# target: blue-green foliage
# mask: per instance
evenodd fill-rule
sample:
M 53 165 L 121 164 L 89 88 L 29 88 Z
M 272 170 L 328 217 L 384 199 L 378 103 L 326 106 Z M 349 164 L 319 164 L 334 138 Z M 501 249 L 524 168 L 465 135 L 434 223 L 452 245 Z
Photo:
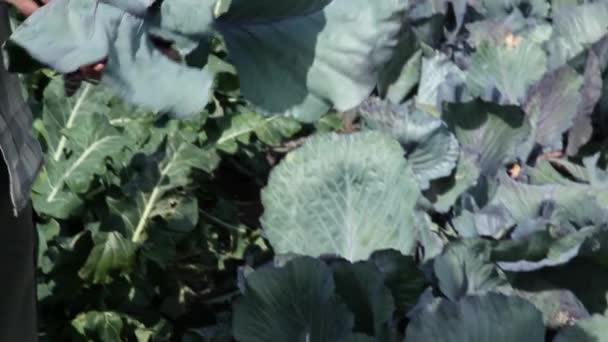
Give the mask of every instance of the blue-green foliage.
M 31 77 L 28 83 L 37 112 L 36 131 L 48 157 L 33 191 L 33 204 L 38 215 L 41 239 L 39 289 L 44 329 L 51 340 L 162 341 L 172 338 L 184 341 L 430 341 L 607 341 L 608 273 L 608 182 L 606 138 L 608 134 L 608 1 L 534 0 L 288 0 L 139 0 L 125 1 L 54 0 L 20 26 L 6 46 L 10 68 L 24 72 L 42 64 L 64 74 L 103 60 L 107 64 L 99 86 L 86 83 L 70 97 L 61 78 Z M 178 122 L 164 114 L 190 118 Z

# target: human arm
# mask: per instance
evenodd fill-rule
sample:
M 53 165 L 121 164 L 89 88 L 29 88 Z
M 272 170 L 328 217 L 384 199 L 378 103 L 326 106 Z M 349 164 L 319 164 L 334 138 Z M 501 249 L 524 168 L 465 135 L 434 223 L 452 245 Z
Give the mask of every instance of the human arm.
M 32 14 L 38 9 L 40 8 L 39 4 L 33 0 L 0 0 L 0 2 L 6 2 L 10 4 L 18 10 L 22 14 L 26 16 L 30 16 Z M 80 76 L 86 79 L 99 79 L 104 68 L 104 63 L 99 63 L 89 66 L 84 66 L 80 68 L 79 72 Z M 48 3 L 49 0 L 39 0 L 43 3 Z
M 26 16 L 30 15 L 39 8 L 39 6 L 35 1 L 31 0 L 2 0 L 12 5 L 16 8 L 23 14 Z

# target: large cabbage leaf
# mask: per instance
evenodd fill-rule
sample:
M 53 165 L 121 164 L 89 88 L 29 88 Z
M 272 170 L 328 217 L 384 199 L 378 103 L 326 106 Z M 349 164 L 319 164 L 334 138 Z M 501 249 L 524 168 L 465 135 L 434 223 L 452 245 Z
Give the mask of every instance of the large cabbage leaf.
M 574 326 L 565 328 L 557 335 L 554 341 L 557 342 L 604 342 L 608 341 L 608 333 L 605 328 L 608 324 L 608 318 L 605 316 L 595 315 L 590 318 L 577 321 Z
M 279 1 L 248 2 L 242 1 L 162 1 L 158 4 L 145 1 L 127 4 L 117 1 L 57 0 L 39 10 L 15 31 L 8 44 L 9 64 L 15 70 L 24 69 L 19 64 L 25 54 L 60 72 L 72 72 L 83 66 L 107 59 L 107 67 L 102 80 L 127 100 L 157 111 L 165 111 L 183 116 L 202 110 L 207 103 L 214 76 L 206 69 L 201 69 L 170 59 L 155 47 L 151 39 L 159 37 L 173 42 L 178 50 L 187 52 L 208 44 L 208 38 L 217 31 L 225 41 L 232 61 L 237 65 L 243 95 L 264 113 L 290 115 L 305 121 L 315 120 L 333 107 L 342 110 L 352 109 L 369 95 L 378 82 L 378 75 L 384 64 L 389 61 L 398 42 L 407 4 L 406 0 L 383 0 L 370 3 L 363 0 L 302 0 L 288 6 Z
M 522 143 L 528 139 L 530 132 L 530 124 L 522 110 L 515 106 L 502 106 L 492 103 L 477 100 L 466 103 L 458 104 L 449 104 L 443 114 L 443 118 L 455 135 L 464 152 L 474 157 L 478 162 L 482 173 L 489 174 L 494 174 L 501 168 L 517 160 Z
M 545 75 L 541 80 L 531 87 L 526 99 L 524 108 L 531 121 L 531 125 L 535 142 L 548 151 L 559 150 L 562 148 L 562 135 L 573 125 L 577 112 L 580 101 L 580 90 L 583 83 L 583 79 L 575 70 L 568 66 L 565 66 Z
M 549 63 L 551 67 L 559 67 L 575 56 L 584 51 L 584 49 L 599 40 L 608 33 L 608 26 L 605 19 L 608 14 L 608 3 L 602 1 L 589 3 L 578 6 L 565 6 L 554 9 L 552 15 L 554 31 L 551 39 L 547 44 L 550 58 Z
M 385 286 L 383 277 L 379 270 L 371 263 L 363 262 L 352 264 L 345 262 L 337 262 L 333 267 L 336 291 L 355 317 L 355 331 L 363 333 L 372 336 L 389 336 L 391 323 L 395 307 L 393 298 L 389 289 Z
M 43 168 L 40 176 L 34 185 L 32 197 L 34 207 L 39 211 L 53 217 L 65 219 L 71 215 L 76 214 L 81 202 L 77 194 L 86 193 L 89 189 L 90 183 L 94 176 L 104 173 L 106 168 L 105 160 L 120 151 L 125 146 L 126 142 L 117 129 L 111 126 L 106 118 L 101 114 L 86 116 L 79 120 L 79 124 L 68 131 L 65 147 L 71 151 L 69 157 L 56 160 L 50 160 Z
M 502 288 L 508 289 L 508 285 L 505 276 L 497 266 L 488 261 L 490 251 L 487 245 L 476 240 L 464 240 L 460 242 L 451 244 L 433 261 L 434 271 L 438 281 L 438 285 L 443 294 L 451 300 L 456 301 L 468 295 L 473 295 L 482 294 Z
M 489 341 L 502 342 L 520 341 L 543 342 L 545 333 L 541 313 L 530 303 L 523 299 L 490 293 L 482 296 L 476 296 L 466 297 L 457 302 L 444 301 L 415 317 L 407 328 L 405 342 L 485 342 Z
M 213 77 L 207 72 L 175 63 L 153 46 L 148 29 L 149 24 L 142 19 L 106 3 L 77 0 L 57 0 L 42 8 L 24 22 L 13 34 L 8 44 L 9 68 L 19 68 L 20 58 L 20 52 L 24 51 L 36 60 L 62 73 L 73 72 L 84 66 L 107 60 L 107 65 L 102 80 L 124 98 L 150 109 L 170 112 L 179 115 L 188 115 L 200 110 L 206 105 Z
M 370 258 L 370 262 L 374 264 L 383 275 L 385 284 L 391 291 L 395 303 L 396 309 L 402 312 L 406 312 L 415 305 L 418 297 L 424 291 L 425 280 L 424 275 L 418 268 L 412 256 L 405 256 L 394 250 L 382 250 L 373 253 Z
M 243 1 L 233 2 L 229 10 L 217 19 L 216 26 L 226 41 L 231 58 L 238 67 L 243 95 L 266 113 L 285 113 L 309 121 L 317 119 L 333 105 L 339 110 L 347 110 L 353 108 L 369 95 L 376 84 L 381 67 L 390 59 L 393 47 L 397 44 L 407 2 L 399 0 L 388 0 L 370 2 L 363 0 L 335 0 L 331 1 L 299 1 L 296 6 L 277 5 L 278 1 L 267 1 L 245 8 Z
M 348 135 L 324 134 L 310 138 L 303 147 L 289 154 L 272 172 L 267 186 L 262 193 L 262 200 L 265 209 L 262 222 L 265 233 L 277 253 L 293 253 L 314 256 L 329 254 L 339 255 L 351 261 L 367 259 L 374 250 L 393 248 L 407 254 L 412 253 L 415 237 L 413 213 L 420 191 L 399 143 L 387 136 L 378 132 L 364 132 Z
M 496 100 L 496 93 L 502 96 L 501 102 L 509 104 L 516 104 L 521 103 L 528 87 L 542 77 L 546 70 L 547 58 L 540 45 L 527 39 L 510 35 L 498 44 L 483 43 L 471 57 L 471 65 L 467 75 L 467 83 L 473 95 L 482 97 L 487 100 Z
M 460 151 L 458 141 L 442 121 L 424 112 L 414 109 L 410 104 L 397 105 L 374 98 L 370 98 L 357 108 L 362 115 L 365 126 L 372 130 L 377 130 L 389 134 L 399 141 L 404 149 L 406 156 L 422 190 L 426 189 L 430 186 L 429 182 L 435 179 L 448 176 L 456 166 Z
M 299 258 L 288 262 L 283 268 L 258 270 L 247 278 L 247 285 L 245 294 L 235 306 L 233 328 L 234 335 L 237 340 L 245 342 L 280 341 L 339 341 L 349 335 L 354 323 L 353 316 L 335 294 L 335 284 L 330 270 L 323 262 L 310 258 Z

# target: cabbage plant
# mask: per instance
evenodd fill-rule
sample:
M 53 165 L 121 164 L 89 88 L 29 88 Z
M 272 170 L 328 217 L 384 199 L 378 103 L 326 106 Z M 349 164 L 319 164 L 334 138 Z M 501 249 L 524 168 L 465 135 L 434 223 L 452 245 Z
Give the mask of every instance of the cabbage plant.
M 106 69 L 99 84 L 86 83 L 66 94 L 66 80 L 38 73 L 25 77 L 36 114 L 35 129 L 48 159 L 32 192 L 41 235 L 39 292 L 47 335 L 53 340 L 154 341 L 401 341 L 408 342 L 531 341 L 608 341 L 608 151 L 605 144 L 608 131 L 608 1 L 543 0 L 255 0 L 54 0 L 20 25 L 5 46 L 8 68 L 21 73 L 43 67 L 70 74 L 85 65 L 105 61 Z

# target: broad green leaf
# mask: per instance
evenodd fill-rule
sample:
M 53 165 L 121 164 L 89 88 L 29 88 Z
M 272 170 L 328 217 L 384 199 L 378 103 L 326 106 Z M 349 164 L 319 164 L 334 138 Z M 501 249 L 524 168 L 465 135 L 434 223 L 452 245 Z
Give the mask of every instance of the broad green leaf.
M 368 336 L 364 334 L 353 334 L 349 336 L 340 340 L 339 342 L 372 342 L 376 340 L 372 337 Z
M 141 16 L 146 14 L 150 7 L 154 4 L 154 0 L 132 0 L 127 2 L 119 0 L 102 0 L 103 3 L 106 3 L 124 10 L 130 13 Z
M 568 262 L 578 255 L 586 242 L 591 241 L 602 232 L 601 228 L 593 227 L 587 227 L 575 232 L 568 233 L 552 230 L 550 227 L 545 230 L 540 230 L 518 238 L 514 240 L 500 242 L 493 248 L 492 255 L 492 259 L 497 262 L 502 269 L 513 272 L 530 271 L 539 269 L 545 267 L 551 267 L 564 264 Z
M 272 172 L 267 186 L 262 192 L 262 200 L 265 210 L 261 221 L 266 235 L 276 253 L 293 253 L 314 256 L 329 254 L 339 255 L 351 261 L 365 260 L 376 250 L 394 248 L 406 254 L 412 253 L 416 233 L 413 224 L 413 210 L 419 195 L 419 190 L 409 165 L 403 157 L 403 151 L 398 142 L 378 132 L 364 132 L 347 135 L 325 134 L 312 137 L 300 148 L 289 154 Z
M 461 151 L 456 168 L 452 175 L 432 182 L 430 189 L 425 192 L 425 196 L 431 200 L 434 210 L 441 213 L 445 213 L 449 211 L 461 195 L 476 184 L 480 175 L 480 171 L 477 161 L 476 163 L 477 156 L 467 154 Z
M 507 15 L 520 9 L 526 9 L 526 16 L 533 17 L 539 17 L 543 18 L 548 16 L 551 6 L 548 0 L 504 0 L 500 1 L 486 0 L 482 0 L 480 5 L 475 8 L 481 9 L 483 14 L 490 17 L 502 17 Z
M 530 119 L 534 141 L 548 151 L 560 150 L 562 147 L 562 135 L 572 126 L 577 113 L 580 100 L 580 90 L 583 84 L 583 79 L 575 70 L 568 66 L 565 66 L 545 75 L 538 83 L 531 87 L 524 105 L 526 113 Z
M 502 206 L 506 209 L 517 222 L 527 219 L 531 219 L 539 217 L 542 209 L 546 202 L 551 201 L 559 206 L 564 207 L 576 206 L 582 200 L 588 201 L 588 195 L 583 188 L 574 184 L 571 186 L 566 186 L 553 184 L 549 185 L 531 185 L 514 181 L 504 177 L 489 205 Z
M 443 301 L 433 308 L 415 317 L 407 327 L 405 342 L 507 342 L 518 341 L 541 342 L 545 341 L 545 329 L 543 325 L 541 313 L 530 303 L 518 297 L 508 297 L 498 294 L 487 294 L 482 296 L 466 297 L 457 302 Z
M 575 6 L 579 4 L 579 1 L 577 0 L 553 0 L 552 3 L 552 8 L 556 10 Z
M 280 0 L 257 2 L 254 11 L 251 5 L 244 1 L 234 2 L 227 12 L 217 18 L 216 25 L 226 42 L 230 56 L 238 69 L 242 94 L 264 113 L 289 115 L 304 121 L 315 121 L 333 106 L 340 111 L 352 109 L 365 99 L 376 85 L 381 68 L 391 57 L 398 40 L 408 1 L 382 0 L 371 2 L 365 0 L 299 1 L 293 6 L 285 6 Z
M 568 146 L 566 152 L 569 156 L 573 156 L 577 154 L 580 148 L 586 144 L 592 138 L 594 130 L 594 121 L 592 117 L 596 106 L 602 95 L 603 82 L 602 75 L 602 67 L 600 59 L 593 51 L 589 51 L 585 67 L 583 85 L 581 91 L 581 100 L 578 106 L 577 114 L 574 120 L 573 126 L 568 133 Z M 607 4 L 607 14 L 608 12 L 608 2 Z
M 445 25 L 446 18 L 445 14 L 439 13 L 430 14 L 426 17 L 423 16 L 427 15 L 422 13 L 423 19 L 416 17 L 420 14 L 416 14 L 414 9 L 411 9 L 408 16 L 412 21 L 412 28 L 425 54 L 432 53 L 432 49 L 439 49 L 445 38 Z M 430 1 L 416 1 L 421 4 L 428 3 Z M 443 2 L 445 0 L 438 0 Z
M 592 201 L 601 207 L 608 205 L 607 189 L 608 185 L 608 174 L 605 169 L 598 167 L 599 154 L 594 156 L 588 157 L 583 159 L 583 166 L 577 164 L 564 159 L 550 159 L 550 162 L 541 162 L 534 168 L 530 170 L 530 179 L 532 184 L 537 185 L 557 185 L 565 187 L 567 193 L 580 193 L 583 198 L 585 194 L 596 198 Z M 575 212 L 584 212 L 584 210 L 596 209 L 598 207 L 593 205 L 584 207 L 578 206 L 572 206 L 571 209 L 583 209 L 583 211 L 579 210 L 575 210 Z M 575 216 L 580 217 L 585 214 L 576 214 Z M 597 220 L 593 223 L 600 224 Z M 566 173 L 568 177 L 563 174 Z
M 39 10 L 15 31 L 8 45 L 9 64 L 16 64 L 13 68 L 19 70 L 19 56 L 24 52 L 36 60 L 62 73 L 77 71 L 80 67 L 97 63 L 107 59 L 102 81 L 116 91 L 122 98 L 155 111 L 165 111 L 183 116 L 190 115 L 202 110 L 207 103 L 213 77 L 208 71 L 189 67 L 172 61 L 153 45 L 148 32 L 148 23 L 142 19 L 104 2 L 89 3 L 76 0 L 60 0 Z M 54 44 L 46 44 L 51 38 Z M 188 85 L 176 88 L 176 84 Z
M 456 165 L 460 153 L 458 142 L 442 121 L 430 115 L 418 110 L 407 104 L 397 105 L 371 98 L 358 107 L 362 115 L 365 126 L 372 130 L 376 130 L 387 133 L 400 142 L 405 151 L 406 156 L 422 190 L 427 189 L 430 181 L 439 178 L 449 176 Z
M 447 241 L 441 237 L 440 232 L 442 230 L 439 225 L 433 222 L 429 214 L 420 210 L 416 210 L 415 216 L 417 232 L 418 248 L 418 255 L 421 263 L 426 263 L 433 259 L 443 251 Z
M 115 274 L 126 275 L 130 272 L 134 265 L 135 251 L 135 245 L 121 234 L 117 232 L 101 232 L 93 235 L 93 239 L 95 244 L 86 262 L 78 273 L 80 277 L 95 284 L 109 284 Z
M 516 294 L 528 300 L 538 308 L 543 314 L 543 318 L 547 326 L 553 328 L 570 325 L 573 321 L 585 318 L 589 315 L 585 307 L 571 291 L 567 290 L 551 290 L 537 292 L 531 292 L 524 293 L 518 290 Z
M 66 133 L 80 125 L 83 119 L 87 116 L 108 113 L 110 109 L 108 104 L 112 97 L 108 90 L 103 87 L 86 84 L 70 97 L 67 96 L 65 90 L 66 85 L 64 81 L 61 77 L 55 77 L 45 89 L 44 93 L 43 102 L 42 120 L 43 124 L 41 133 L 45 140 L 46 152 L 54 162 L 64 159 L 64 155 L 67 141 Z
M 528 121 L 524 114 L 517 106 L 502 106 L 477 100 L 468 103 L 448 105 L 443 114 L 443 119 L 454 133 L 460 144 L 463 151 L 477 159 L 482 174 L 492 175 L 508 164 L 517 160 L 521 144 L 528 139 L 531 129 Z
M 562 159 L 551 159 L 547 160 L 542 160 L 538 161 L 534 168 L 528 169 L 530 185 L 549 185 L 553 184 L 570 186 L 569 185 L 575 186 L 580 185 L 575 180 L 586 180 L 586 170 L 580 166 Z M 567 178 L 552 165 L 553 164 L 565 171 L 574 178 L 575 181 Z
M 604 314 L 608 306 L 608 272 L 605 266 L 600 265 L 586 258 L 576 258 L 566 264 L 554 267 L 546 268 L 536 271 L 513 274 L 516 287 L 523 289 L 540 280 L 549 284 L 545 287 L 555 289 L 566 289 L 571 291 L 583 304 L 590 314 L 597 313 Z
M 113 38 L 113 34 L 121 19 L 121 10 L 101 2 L 92 2 L 73 0 L 57 0 L 36 12 L 22 25 L 17 28 L 6 46 L 8 50 L 8 66 L 20 72 L 25 67 L 19 63 L 30 61 L 18 58 L 23 49 L 26 54 L 59 72 L 66 73 L 76 71 L 79 67 L 96 63 L 104 59 L 108 53 L 108 45 Z M 53 37 L 52 44 L 49 44 L 49 37 Z
M 509 288 L 505 275 L 502 272 L 497 266 L 489 261 L 489 250 L 487 245 L 483 241 L 475 240 L 464 240 L 462 241 L 449 244 L 443 252 L 433 260 L 433 265 L 435 276 L 438 280 L 438 284 L 439 288 L 444 295 L 452 301 L 456 301 L 468 295 L 480 294 Z
M 57 184 L 57 188 L 61 187 L 62 183 L 68 184 L 69 189 L 77 193 L 85 193 L 90 187 L 91 178 L 95 175 L 102 175 L 106 170 L 104 162 L 108 159 L 113 158 L 127 143 L 119 130 L 111 126 L 106 118 L 98 114 L 91 114 L 86 117 L 70 130 L 66 130 L 67 142 L 66 147 L 71 153 L 69 159 L 53 164 L 64 170 L 62 175 L 63 179 L 58 180 Z M 47 198 L 51 200 L 53 194 L 51 193 Z
M 14 34 L 8 47 L 13 61 L 27 55 L 61 72 L 72 72 L 82 66 L 95 63 L 107 57 L 107 64 L 102 80 L 127 100 L 156 111 L 166 111 L 183 117 L 202 110 L 207 103 L 213 77 L 207 68 L 198 69 L 170 60 L 153 45 L 151 38 L 153 34 L 175 43 L 177 51 L 193 51 L 199 46 L 203 51 L 212 27 L 220 33 L 238 70 L 243 95 L 266 113 L 291 115 L 304 121 L 314 121 L 334 106 L 339 110 L 350 110 L 369 95 L 377 83 L 380 70 L 390 59 L 398 41 L 408 1 L 383 0 L 371 3 L 363 0 L 303 0 L 286 6 L 279 1 L 266 1 L 253 5 L 243 1 L 219 2 L 206 1 L 202 4 L 189 0 L 161 2 L 157 11 L 142 12 L 151 3 L 141 2 L 126 5 L 115 1 L 84 5 L 79 1 L 60 0 L 52 6 L 43 8 Z M 54 45 L 46 44 L 54 35 L 63 37 Z M 65 20 L 64 12 L 68 14 L 71 20 Z M 350 68 L 342 68 L 345 62 Z
M 101 81 L 114 89 L 123 99 L 155 111 L 174 113 L 181 117 L 191 116 L 204 108 L 209 99 L 209 95 L 213 81 L 213 75 L 206 69 L 191 68 L 171 60 L 155 47 L 148 34 L 142 28 L 143 23 L 140 19 L 125 13 L 118 28 L 116 40 L 109 46 L 108 59 Z
M 70 152 L 69 158 L 55 162 L 50 160 L 43 169 L 40 177 L 34 185 L 32 197 L 34 206 L 39 212 L 58 218 L 65 218 L 74 214 L 74 210 L 80 206 L 81 201 L 76 194 L 87 192 L 94 176 L 103 174 L 106 170 L 105 161 L 121 150 L 126 142 L 117 130 L 109 124 L 106 118 L 101 114 L 95 113 L 82 118 L 78 125 L 64 132 L 68 137 L 66 147 Z
M 575 325 L 570 327 L 564 328 L 554 339 L 555 342 L 608 342 L 608 332 L 605 327 L 608 326 L 608 317 L 598 315 L 594 315 L 593 317 L 577 321 Z
M 417 19 L 429 17 L 438 13 L 444 14 L 447 9 L 447 4 L 450 0 L 432 0 L 430 1 L 412 1 L 412 10 L 411 16 Z
M 540 79 L 547 69 L 547 58 L 541 46 L 527 39 L 519 41 L 517 37 L 511 35 L 509 40 L 496 44 L 483 43 L 471 57 L 471 66 L 467 73 L 467 85 L 472 95 L 481 97 L 486 100 L 494 100 L 495 92 L 500 93 L 507 104 L 519 104 L 523 99 L 529 86 Z
M 355 317 L 354 331 L 364 333 L 371 336 L 388 336 L 392 327 L 389 323 L 391 322 L 395 308 L 391 293 L 385 285 L 382 275 L 372 264 L 365 262 L 360 262 L 353 264 L 346 262 L 338 262 L 332 266 L 336 292 Z
M 108 198 L 107 202 L 113 215 L 118 219 L 126 234 L 131 237 L 133 242 L 141 242 L 146 239 L 147 232 L 155 218 L 163 219 L 167 229 L 177 232 L 185 233 L 193 229 L 198 221 L 197 199 L 184 196 L 179 190 L 192 184 L 192 174 L 195 169 L 210 172 L 215 169 L 219 161 L 214 150 L 197 147 L 191 142 L 195 137 L 182 130 L 175 123 L 167 129 L 169 134 L 153 153 L 146 155 L 139 155 L 133 161 L 128 182 L 122 186 L 124 197 Z
M 552 15 L 554 29 L 553 36 L 546 46 L 549 52 L 550 59 L 549 63 L 552 68 L 559 67 L 580 53 L 591 44 L 599 40 L 608 33 L 608 26 L 605 19 L 608 15 L 608 3 L 600 1 L 601 2 L 587 3 L 581 5 L 560 7 L 553 11 Z
M 217 14 L 215 12 L 221 3 L 235 1 L 215 0 L 173 0 L 160 2 L 158 11 L 149 11 L 140 17 L 150 16 L 150 12 L 153 12 L 151 23 L 161 28 L 160 35 L 166 34 L 170 32 L 173 37 L 178 36 L 184 36 L 189 38 L 202 40 L 211 34 L 214 19 Z M 120 2 L 116 0 L 111 1 Z
M 119 313 L 107 311 L 103 312 L 99 311 L 89 311 L 80 314 L 71 321 L 71 326 L 80 336 L 82 338 L 90 340 L 109 341 L 121 341 L 123 340 L 122 336 L 124 327 L 124 323 Z
M 600 225 L 604 223 L 606 204 L 604 194 L 606 185 L 602 179 L 603 170 L 596 169 L 595 165 L 592 163 L 587 165 L 588 175 L 590 183 L 575 182 L 564 178 L 553 171 L 543 171 L 537 172 L 537 168 L 531 170 L 533 184 L 518 183 L 508 179 L 503 179 L 490 204 L 505 206 L 517 221 L 539 217 L 543 208 L 550 203 L 552 209 L 550 217 L 560 223 L 570 222 L 577 228 L 593 225 Z M 562 170 L 572 169 L 572 165 L 563 161 L 555 165 Z M 547 183 L 551 179 L 556 180 L 552 183 Z M 586 202 L 585 206 L 577 205 Z M 543 169 L 547 169 L 546 163 Z
M 506 235 L 507 232 L 511 229 L 514 224 L 514 221 L 509 212 L 504 208 L 500 206 L 495 206 L 489 205 L 476 212 L 472 212 L 468 210 L 464 210 L 461 215 L 453 219 L 452 224 L 461 237 L 472 237 L 481 236 L 497 238 L 498 239 Z
M 558 329 L 562 327 L 571 325 L 574 321 L 587 318 L 590 316 L 587 310 L 573 292 L 566 289 L 557 289 L 552 284 L 539 280 L 530 280 L 523 284 L 516 283 L 513 287 L 521 285 L 523 287 L 514 289 L 514 294 L 528 300 L 533 304 L 542 312 L 545 325 L 553 329 Z
M 520 10 L 515 9 L 509 15 L 505 16 L 492 17 L 485 20 L 475 21 L 465 25 L 470 34 L 467 40 L 473 47 L 478 47 L 486 43 L 493 45 L 499 44 L 509 40 L 518 40 L 520 36 L 523 39 L 529 39 L 534 42 L 541 43 L 549 39 L 551 32 L 551 25 L 537 24 L 537 26 L 529 25 L 529 20 L 523 16 Z
M 248 144 L 251 140 L 252 135 L 254 135 L 263 142 L 268 145 L 275 146 L 280 144 L 284 138 L 291 137 L 301 129 L 301 125 L 295 119 L 276 116 L 266 118 L 247 110 L 230 117 L 219 125 L 223 128 L 221 135 L 216 143 L 219 149 L 228 153 L 236 153 L 238 148 L 238 143 Z
M 504 179 L 489 205 L 503 207 L 519 224 L 511 234 L 512 240 L 498 242 L 493 251 L 493 259 L 499 261 L 502 268 L 512 271 L 528 271 L 550 266 L 560 265 L 568 262 L 583 251 L 586 245 L 595 245 L 596 254 L 601 252 L 603 246 L 594 241 L 601 241 L 605 233 L 603 225 L 606 221 L 607 214 L 598 203 L 591 190 L 577 184 L 567 185 L 528 185 Z M 579 205 L 585 203 L 584 207 Z
M 323 262 L 309 257 L 301 257 L 288 262 L 284 267 L 276 269 L 270 268 L 257 270 L 247 278 L 247 287 L 244 295 L 237 303 L 234 309 L 233 332 L 236 339 L 241 342 L 292 341 L 337 341 L 350 335 L 354 322 L 353 317 L 345 305 L 340 303 L 336 297 L 334 281 L 330 270 Z
M 37 258 L 37 262 L 38 268 L 42 270 L 43 273 L 48 274 L 52 270 L 53 266 L 52 261 L 46 255 L 49 247 L 49 243 L 51 243 L 55 237 L 57 237 L 60 233 L 61 228 L 58 222 L 54 220 L 50 220 L 49 222 L 42 224 L 41 223 L 37 224 L 36 229 L 38 235 Z
M 394 103 L 401 103 L 419 82 L 422 64 L 422 52 L 419 48 L 414 32 L 407 26 L 403 26 L 398 45 L 392 58 L 384 67 L 379 76 L 378 88 L 380 96 Z
M 438 53 L 430 58 L 423 58 L 422 64 L 422 68 L 416 101 L 416 106 L 421 109 L 436 113 L 441 113 L 443 102 L 461 102 L 468 99 L 462 92 L 465 87 L 465 73 L 444 54 Z
M 374 252 L 370 257 L 370 262 L 373 263 L 384 277 L 384 284 L 390 289 L 395 302 L 396 309 L 402 312 L 406 312 L 416 304 L 419 296 L 423 291 L 425 286 L 425 279 L 423 274 L 419 269 L 413 257 L 403 255 L 399 252 L 394 250 L 385 250 Z
M 168 322 L 164 319 L 159 317 L 158 320 L 146 320 L 146 324 L 129 316 L 122 316 L 125 322 L 127 327 L 133 330 L 133 334 L 138 342 L 152 342 L 158 340 L 165 340 L 170 338 L 171 331 L 171 327 Z
M 232 20 L 252 20 L 253 23 L 258 22 L 266 23 L 267 20 L 276 20 L 294 16 L 304 15 L 321 11 L 333 1 L 331 0 L 295 0 L 289 3 L 279 2 L 275 0 L 261 0 L 254 3 L 247 0 L 222 0 L 219 2 L 228 8 L 221 14 L 221 18 Z M 260 11 L 264 12 L 263 18 L 257 18 Z

